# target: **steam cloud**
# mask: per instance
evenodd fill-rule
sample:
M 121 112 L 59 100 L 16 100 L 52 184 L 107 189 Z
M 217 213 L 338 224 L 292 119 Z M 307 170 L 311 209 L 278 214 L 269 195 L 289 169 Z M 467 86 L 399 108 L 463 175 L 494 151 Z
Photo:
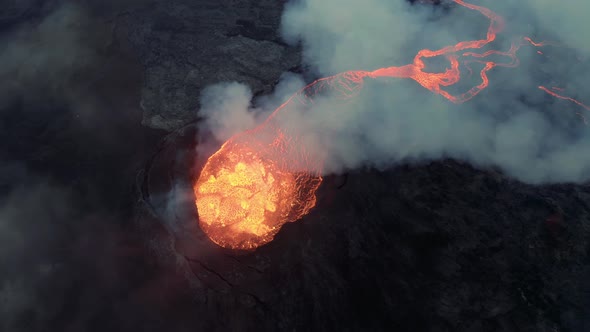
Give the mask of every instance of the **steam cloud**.
M 97 62 L 96 44 L 105 41 L 105 31 L 91 29 L 93 22 L 84 12 L 83 8 L 73 5 L 65 5 L 51 13 L 40 22 L 36 24 L 26 23 L 11 33 L 0 38 L 4 47 L 0 52 L 0 106 L 5 107 L 17 98 L 22 98 L 30 104 L 58 96 L 71 102 L 77 99 L 76 79 L 75 74 L 88 69 Z
M 44 176 L 39 176 L 22 162 L 11 162 L 10 147 L 4 146 L 0 151 L 0 240 L 2 244 L 0 251 L 0 329 L 4 331 L 31 330 L 39 329 L 37 322 L 44 321 L 56 313 L 49 308 L 61 302 L 56 295 L 51 306 L 40 297 L 39 288 L 59 287 L 55 278 L 62 273 L 59 268 L 64 259 L 56 257 L 52 251 L 62 239 L 64 224 L 72 219 L 72 210 L 68 205 L 68 192 Z M 9 120 L 13 113 L 27 111 L 18 115 L 24 118 L 31 116 L 48 119 L 58 114 L 43 114 L 46 109 L 42 104 L 59 103 L 82 106 L 83 99 L 74 87 L 73 74 L 96 62 L 96 56 L 80 25 L 84 22 L 80 8 L 72 6 L 62 6 L 36 24 L 24 24 L 0 37 L 3 47 L 0 51 L 0 111 L 3 141 L 11 141 L 8 145 L 15 144 L 11 135 L 19 129 Z M 88 109 L 84 107 L 75 107 L 78 111 Z M 27 313 L 38 320 L 25 317 Z M 60 310 L 59 304 L 52 310 Z
M 33 17 L 18 17 L 7 26 L 1 26 L 0 39 L 3 45 L 0 51 L 0 136 L 3 143 L 0 147 L 0 286 L 0 331 L 35 331 L 69 329 L 86 331 L 92 316 L 101 310 L 102 301 L 111 301 L 107 284 L 115 285 L 113 276 L 101 275 L 100 271 L 118 269 L 111 234 L 123 217 L 113 202 L 121 198 L 116 193 L 124 181 L 117 179 L 130 164 L 121 158 L 109 166 L 109 158 L 128 148 L 127 143 L 136 135 L 128 131 L 121 136 L 119 119 L 127 118 L 126 110 L 121 110 L 117 94 L 105 102 L 97 81 L 111 78 L 110 85 L 128 82 L 127 72 L 120 70 L 114 83 L 111 70 L 122 60 L 105 51 L 112 39 L 111 27 L 81 4 L 34 1 L 14 1 L 13 6 L 27 8 Z M 99 178 L 117 190 L 102 191 Z M 2 19 L 12 16 L 10 4 L 2 3 L 9 7 Z M 95 162 L 102 169 L 98 172 L 91 171 Z M 117 119 L 113 121 L 112 112 L 117 112 Z M 119 89 L 125 95 L 129 91 Z M 96 158 L 97 152 L 104 157 Z
M 565 95 L 585 100 L 582 89 L 590 71 L 590 66 L 582 61 L 590 55 L 590 42 L 579 31 L 589 31 L 590 23 L 582 13 L 589 5 L 577 0 L 558 6 L 551 2 L 530 0 L 516 4 L 499 2 L 481 4 L 495 11 L 507 21 L 506 29 L 500 33 L 491 48 L 506 51 L 515 37 L 529 36 L 536 40 L 552 40 L 562 46 L 538 49 L 525 46 L 517 53 L 521 65 L 517 68 L 496 68 L 489 73 L 490 86 L 479 95 L 464 104 L 456 105 L 408 80 L 394 79 L 366 82 L 363 91 L 351 105 L 339 105 L 337 110 L 329 99 L 323 100 L 310 112 L 288 115 L 288 125 L 298 127 L 303 136 L 311 140 L 312 155 L 324 155 L 326 174 L 365 166 L 386 168 L 400 162 L 429 160 L 446 157 L 461 159 L 482 167 L 501 167 L 507 174 L 529 183 L 584 181 L 590 177 L 590 133 L 575 115 L 586 111 L 570 103 L 550 97 L 538 89 L 538 85 L 559 86 L 566 89 Z M 282 31 L 284 39 L 291 44 L 302 43 L 305 61 L 321 77 L 349 70 L 371 70 L 410 63 L 417 51 L 424 48 L 435 49 L 461 41 L 479 39 L 485 36 L 488 22 L 480 13 L 449 3 L 433 10 L 431 6 L 413 6 L 403 1 L 302 0 L 289 2 L 283 14 Z M 268 112 L 280 104 L 275 100 L 285 99 L 285 90 L 270 99 L 251 101 L 251 95 L 234 83 L 207 91 L 203 106 L 206 111 L 216 107 L 207 101 L 226 99 L 220 113 L 208 112 L 210 128 L 219 140 L 243 129 L 236 126 L 237 122 L 250 124 L 261 118 L 260 109 Z M 479 82 L 475 76 L 448 90 L 460 94 Z M 301 79 L 289 76 L 281 81 L 284 87 L 293 81 L 300 85 Z M 432 71 L 442 71 L 448 63 L 432 62 Z M 493 61 L 503 61 L 500 56 Z

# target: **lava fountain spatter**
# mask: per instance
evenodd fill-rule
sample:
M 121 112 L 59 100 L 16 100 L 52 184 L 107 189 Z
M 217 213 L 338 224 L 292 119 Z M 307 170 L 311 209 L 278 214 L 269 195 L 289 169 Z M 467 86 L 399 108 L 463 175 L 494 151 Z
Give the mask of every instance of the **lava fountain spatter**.
M 328 93 L 337 100 L 346 101 L 354 96 L 362 89 L 364 80 L 383 77 L 412 79 L 425 88 L 455 103 L 462 103 L 472 98 L 488 86 L 487 72 L 496 67 L 516 67 L 519 63 L 516 53 L 526 43 L 536 47 L 545 46 L 543 42 L 535 43 L 528 37 L 512 44 L 511 48 L 506 52 L 493 50 L 480 53 L 462 51 L 480 49 L 494 41 L 504 26 L 503 19 L 489 9 L 459 0 L 453 0 L 458 4 L 481 13 L 490 20 L 485 39 L 465 41 L 436 50 L 423 49 L 416 54 L 412 63 L 404 66 L 383 68 L 372 71 L 350 71 L 315 81 L 298 92 L 271 114 L 264 123 L 254 129 L 236 135 L 223 144 L 219 150 L 208 159 L 194 187 L 200 226 L 211 240 L 222 247 L 234 249 L 253 249 L 270 242 L 285 223 L 298 220 L 313 208 L 316 202 L 315 193 L 322 181 L 321 174 L 323 162 L 320 157 L 310 154 L 301 142 L 301 134 L 278 120 L 283 113 L 304 109 L 313 112 L 315 96 Z M 479 74 L 482 82 L 462 94 L 453 95 L 442 89 L 460 82 L 461 76 L 460 63 L 469 69 L 472 62 L 484 65 Z M 444 56 L 451 65 L 445 71 L 436 73 L 425 72 L 424 58 Z M 585 108 L 590 108 L 578 101 L 541 86 L 542 90 L 558 98 L 569 100 Z M 499 55 L 510 59 L 507 63 L 485 60 L 489 55 Z

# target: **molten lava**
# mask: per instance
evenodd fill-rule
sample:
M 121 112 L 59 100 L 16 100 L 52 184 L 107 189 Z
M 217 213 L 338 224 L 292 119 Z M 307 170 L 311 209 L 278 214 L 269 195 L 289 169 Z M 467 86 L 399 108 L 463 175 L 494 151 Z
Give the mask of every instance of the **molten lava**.
M 194 188 L 197 199 L 196 203 L 199 214 L 200 226 L 212 241 L 223 247 L 235 249 L 253 249 L 271 241 L 284 223 L 297 220 L 307 213 L 315 204 L 315 192 L 321 182 L 321 177 L 312 175 L 308 172 L 298 172 L 287 167 L 279 154 L 272 155 L 273 144 L 261 149 L 260 140 L 256 141 L 256 132 L 251 132 L 250 140 L 241 140 L 239 136 L 228 141 L 213 155 L 208 159 Z
M 283 121 L 277 121 L 284 113 L 304 109 L 313 111 L 314 97 L 329 93 L 333 100 L 346 102 L 362 89 L 364 80 L 383 77 L 412 79 L 425 88 L 455 103 L 467 102 L 489 85 L 487 73 L 495 67 L 516 67 L 519 63 L 516 53 L 523 45 L 546 46 L 545 42 L 535 42 L 527 37 L 513 43 L 508 51 L 491 50 L 481 53 L 463 51 L 480 49 L 494 41 L 497 34 L 504 29 L 503 19 L 487 8 L 467 3 L 462 0 L 453 0 L 457 4 L 479 12 L 491 20 L 484 40 L 464 41 L 436 50 L 422 49 L 416 55 L 411 64 L 398 67 L 388 67 L 370 71 L 350 71 L 317 80 L 304 88 L 282 105 L 259 127 L 236 135 L 230 139 L 214 154 L 207 161 L 194 187 L 200 226 L 212 241 L 225 248 L 238 249 L 253 249 L 271 241 L 284 223 L 297 220 L 309 212 L 316 202 L 315 193 L 322 181 L 321 174 L 323 161 L 316 155 L 311 155 L 302 142 L 302 135 Z M 479 74 L 482 82 L 462 94 L 453 95 L 442 89 L 457 84 L 461 79 L 460 65 L 464 65 L 471 73 L 470 63 L 477 63 L 484 65 Z M 445 57 L 451 66 L 442 72 L 425 72 L 424 58 Z M 543 91 L 555 97 L 571 101 L 588 110 L 588 106 L 572 98 L 558 94 L 559 88 L 550 89 L 540 86 Z M 484 59 L 491 55 L 506 56 L 511 61 L 504 63 Z

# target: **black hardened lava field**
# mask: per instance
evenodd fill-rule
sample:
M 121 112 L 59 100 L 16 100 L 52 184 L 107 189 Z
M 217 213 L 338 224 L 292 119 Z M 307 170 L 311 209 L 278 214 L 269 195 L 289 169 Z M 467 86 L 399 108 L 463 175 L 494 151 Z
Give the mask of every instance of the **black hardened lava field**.
M 584 31 L 590 31 L 589 5 L 581 1 L 501 0 L 0 0 L 0 331 L 247 331 L 590 332 L 590 96 L 586 81 L 590 75 L 590 48 Z

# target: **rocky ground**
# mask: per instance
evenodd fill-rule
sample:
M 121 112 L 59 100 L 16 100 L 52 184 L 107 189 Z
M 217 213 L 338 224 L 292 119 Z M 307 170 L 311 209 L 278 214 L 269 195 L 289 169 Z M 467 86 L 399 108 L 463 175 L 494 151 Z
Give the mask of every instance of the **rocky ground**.
M 299 51 L 282 43 L 277 33 L 283 2 L 273 0 L 252 2 L 238 0 L 206 1 L 183 1 L 157 2 L 148 8 L 126 13 L 117 22 L 126 29 L 125 36 L 145 67 L 145 80 L 143 85 L 141 106 L 144 112 L 143 124 L 150 127 L 172 130 L 197 118 L 199 90 L 208 85 L 225 81 L 236 81 L 247 84 L 255 94 L 270 92 L 273 85 L 285 71 L 296 69 L 301 61 Z
M 197 217 L 189 197 L 171 216 L 157 193 L 168 192 L 172 187 L 190 197 L 190 183 L 194 128 L 190 126 L 168 136 L 157 155 L 148 164 L 138 182 L 143 201 L 143 214 L 139 216 L 143 231 L 163 261 L 184 271 L 196 296 L 195 311 L 216 314 L 194 324 L 202 329 L 323 330 L 359 330 L 446 331 L 583 331 L 587 325 L 588 277 L 587 244 L 590 189 L 586 186 L 565 185 L 536 187 L 516 182 L 493 170 L 478 170 L 466 164 L 451 160 L 395 168 L 387 172 L 359 172 L 327 178 L 319 191 L 317 207 L 304 219 L 285 226 L 273 242 L 251 253 L 238 253 L 221 249 L 210 243 L 194 223 Z
M 318 193 L 318 206 L 304 219 L 285 226 L 273 242 L 249 254 L 223 250 L 210 243 L 198 228 L 189 186 L 199 167 L 194 165 L 195 131 L 200 89 L 216 81 L 233 80 L 248 84 L 256 94 L 268 93 L 284 71 L 301 69 L 299 51 L 282 43 L 276 34 L 284 1 L 200 0 L 98 2 L 87 0 L 74 3 L 85 7 L 104 40 L 89 47 L 98 54 L 90 67 L 79 66 L 64 90 L 73 92 L 54 98 L 38 92 L 0 99 L 2 175 L 0 179 L 0 238 L 4 244 L 0 254 L 0 329 L 8 331 L 198 331 L 305 330 L 322 331 L 590 331 L 590 270 L 587 241 L 590 230 L 590 188 L 586 185 L 529 186 L 513 180 L 492 169 L 478 169 L 454 160 L 399 166 L 384 172 L 366 170 L 327 178 Z M 6 36 L 25 22 L 38 22 L 61 3 L 57 1 L 1 1 L 5 8 L 0 17 L 0 27 Z M 167 192 L 186 193 L 171 211 Z

